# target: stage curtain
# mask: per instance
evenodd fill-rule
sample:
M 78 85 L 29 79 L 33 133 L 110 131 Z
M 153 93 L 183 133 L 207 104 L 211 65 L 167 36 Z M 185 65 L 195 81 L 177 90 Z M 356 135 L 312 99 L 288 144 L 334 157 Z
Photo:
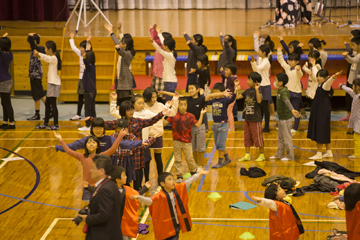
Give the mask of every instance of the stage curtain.
M 116 0 L 93 0 L 103 9 L 115 9 L 115 5 L 117 1 L 117 9 L 245 9 L 245 0 Z M 269 0 L 247 0 L 249 9 L 265 8 L 269 8 Z M 327 4 L 329 7 L 334 6 L 341 7 L 345 7 L 347 3 L 347 0 L 327 0 Z M 73 7 L 76 4 L 77 0 L 69 0 L 69 5 Z M 356 6 L 356 0 L 352 0 L 351 3 L 353 7 Z M 276 3 L 276 0 L 272 0 L 274 7 Z M 315 5 L 317 1 L 312 1 L 312 4 Z M 100 1 L 102 3 L 99 5 Z
M 66 21 L 69 16 L 68 1 L 66 0 L 0 0 L 0 21 L 12 20 L 17 21 L 17 20 L 38 21 L 55 21 L 56 18 L 65 6 L 65 8 L 61 15 L 58 17 L 57 21 Z

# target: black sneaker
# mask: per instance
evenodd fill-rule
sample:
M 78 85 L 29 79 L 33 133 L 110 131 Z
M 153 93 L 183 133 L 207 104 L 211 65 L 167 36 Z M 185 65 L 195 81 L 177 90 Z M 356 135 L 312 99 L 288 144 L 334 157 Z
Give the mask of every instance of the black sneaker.
M 28 120 L 40 120 L 40 115 L 39 114 L 35 114 L 35 115 L 29 118 L 26 119 Z
M 270 129 L 268 128 L 264 128 L 262 132 L 270 132 Z
M 15 125 L 8 125 L 6 129 L 15 129 Z
M 8 129 L 7 126 L 8 128 L 8 124 L 4 124 L 4 122 L 1 126 L 0 124 L 0 129 Z
M 351 130 L 346 133 L 346 134 L 353 135 L 354 135 L 354 130 Z
M 218 163 L 211 167 L 214 169 L 220 168 L 223 167 L 223 161 L 221 160 L 219 160 Z

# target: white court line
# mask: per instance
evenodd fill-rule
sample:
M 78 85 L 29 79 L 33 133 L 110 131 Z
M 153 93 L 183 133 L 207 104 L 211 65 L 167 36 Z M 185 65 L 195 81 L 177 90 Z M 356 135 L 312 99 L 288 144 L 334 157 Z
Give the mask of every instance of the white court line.
M 192 218 L 190 219 L 194 222 L 209 221 L 225 221 L 232 222 L 251 221 L 262 221 L 266 222 L 270 220 L 268 218 L 264 219 L 245 218 Z M 344 219 L 337 219 L 327 220 L 309 219 L 301 219 L 302 222 L 346 222 L 346 220 Z
M 355 148 L 331 148 L 331 150 L 352 150 Z M 317 148 L 315 147 L 310 148 L 308 147 L 303 147 L 300 149 L 311 150 L 317 150 Z M 226 146 L 227 150 L 228 148 L 231 149 L 243 149 L 246 147 L 230 147 Z M 278 147 L 263 147 L 266 149 L 278 149 Z M 253 148 L 255 148 L 254 146 Z
M 340 141 L 355 141 L 352 138 L 350 139 L 331 139 L 331 141 L 339 140 Z M 293 141 L 313 141 L 310 139 L 300 139 L 296 138 L 295 140 L 293 137 Z M 244 140 L 244 138 L 227 138 L 227 140 Z M 264 140 L 277 141 L 277 138 L 264 138 Z M 163 138 L 163 140 L 173 140 L 173 138 Z M 213 137 L 212 138 L 208 138 L 206 139 L 213 140 L 214 140 Z
M 9 161 L 4 160 L 0 165 L 0 169 L 4 167 Z M 19 147 L 13 152 L 17 153 L 23 148 L 21 147 Z M 7 158 L 13 158 L 15 155 L 13 153 Z
M 52 223 L 41 238 L 40 240 L 45 240 L 46 238 L 49 234 L 58 221 L 59 220 L 71 220 L 74 218 L 55 218 Z
M 37 141 L 50 140 L 59 140 L 56 138 L 26 138 L 28 139 L 20 138 L 10 138 L 6 137 L 8 138 L 0 138 L 0 141 L 15 140 L 33 141 Z M 79 140 L 79 138 L 61 138 L 64 140 Z
M 146 221 L 149 214 L 149 208 L 147 208 L 140 222 L 140 223 L 144 224 Z M 173 156 L 171 160 L 171 161 L 167 168 L 164 172 L 170 172 L 171 169 L 173 165 L 175 160 Z M 155 194 L 158 193 L 161 189 L 161 188 L 159 185 L 158 188 L 156 190 Z M 139 235 L 139 233 L 136 238 L 133 238 L 133 240 L 136 240 Z

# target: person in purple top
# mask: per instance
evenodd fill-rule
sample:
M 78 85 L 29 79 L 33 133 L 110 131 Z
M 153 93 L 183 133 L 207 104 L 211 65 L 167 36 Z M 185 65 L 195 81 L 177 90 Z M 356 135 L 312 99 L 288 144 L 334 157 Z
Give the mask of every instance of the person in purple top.
M 0 91 L 1 103 L 3 110 L 3 123 L 0 127 L 2 129 L 15 129 L 14 114 L 13 108 L 11 102 L 10 93 L 13 83 L 11 76 L 9 72 L 10 63 L 11 63 L 13 59 L 13 55 L 10 51 L 11 47 L 11 40 L 7 37 L 9 33 L 5 33 L 0 39 Z
M 212 129 L 214 133 L 214 139 L 216 148 L 219 152 L 219 156 L 218 163 L 211 168 L 220 168 L 227 164 L 231 162 L 225 146 L 228 130 L 229 132 L 228 117 L 228 106 L 236 100 L 236 95 L 232 93 L 232 96 L 230 98 L 223 96 L 214 98 L 208 101 L 206 105 L 212 105 L 212 114 L 214 123 Z M 220 83 L 216 83 L 213 88 L 213 93 L 225 92 L 225 88 L 224 84 Z

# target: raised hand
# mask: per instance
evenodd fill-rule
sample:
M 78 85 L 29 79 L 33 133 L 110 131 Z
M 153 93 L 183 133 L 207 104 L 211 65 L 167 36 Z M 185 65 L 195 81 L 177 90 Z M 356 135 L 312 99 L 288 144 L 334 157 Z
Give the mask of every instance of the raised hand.
M 112 101 L 116 101 L 117 99 L 117 93 L 116 92 L 112 92 L 111 94 L 110 92 L 110 97 Z
M 227 36 L 224 37 L 224 42 L 228 42 L 229 37 Z
M 301 68 L 298 64 L 295 69 L 299 71 L 300 69 L 301 71 Z
M 281 52 L 282 51 L 282 47 L 279 46 L 277 49 L 277 52 Z
M 173 100 L 169 100 L 171 101 L 167 101 L 166 103 L 170 108 L 173 104 Z
M 279 40 L 282 41 L 283 39 L 283 37 L 282 36 L 278 36 Z
M 74 33 L 72 31 L 70 34 L 70 38 L 73 39 L 74 37 Z
M 166 109 L 162 112 L 164 116 L 167 116 L 171 114 L 171 110 L 167 109 Z
M 186 35 L 188 33 L 185 31 L 184 30 L 183 35 Z
M 154 24 L 154 28 L 155 26 L 157 33 L 158 31 L 158 34 L 162 32 L 162 30 L 160 26 L 156 24 Z
M 256 83 L 255 85 L 255 89 L 258 90 L 259 90 L 260 86 L 260 83 Z
M 345 59 L 347 57 L 349 53 L 347 52 L 343 52 L 342 55 Z
M 187 45 L 191 43 L 191 41 L 189 39 L 186 43 Z
M 33 55 L 36 57 L 39 57 L 39 53 L 35 48 L 33 51 Z
M 251 197 L 254 201 L 259 202 L 261 201 L 261 198 L 255 196 L 251 196 Z
M 125 128 L 121 129 L 121 130 L 119 134 L 120 135 L 125 136 L 129 134 L 129 132 L 128 128 Z
M 258 32 L 257 30 L 253 32 L 253 36 L 255 37 L 259 37 L 259 30 Z
M 255 62 L 255 58 L 254 55 L 251 55 L 251 62 Z
M 234 82 L 235 87 L 239 86 L 239 80 L 237 79 L 235 79 Z
M 343 71 L 342 70 L 338 72 L 333 75 L 335 78 L 341 75 Z
M 34 33 L 28 33 L 28 36 L 34 36 L 36 34 Z
M 219 71 L 220 70 L 221 73 L 224 69 L 223 68 L 223 67 L 220 67 Z
M 92 37 L 91 35 L 87 37 L 87 42 L 91 42 L 90 41 Z
M 57 139 L 59 139 L 60 142 L 62 140 L 62 136 L 58 133 L 55 131 L 53 131 L 54 135 Z
M 223 34 L 220 30 L 219 35 L 219 36 L 223 36 Z
M 2 37 L 7 37 L 8 36 L 8 32 L 4 33 Z
M 122 47 L 119 45 L 115 45 L 116 50 L 117 49 L 120 49 Z
M 228 89 L 227 89 L 223 92 L 223 96 L 229 98 L 233 97 L 232 96 L 232 92 Z
M 113 33 L 113 26 L 109 25 L 111 24 L 105 23 L 104 27 L 106 28 L 106 29 L 110 34 Z
M 152 38 L 150 38 L 147 40 L 151 43 L 155 42 L 154 41 Z
M 306 45 L 304 43 L 300 43 L 299 42 L 298 47 L 302 48 Z
M 120 29 L 121 29 L 122 25 L 122 22 L 117 22 L 117 28 Z

